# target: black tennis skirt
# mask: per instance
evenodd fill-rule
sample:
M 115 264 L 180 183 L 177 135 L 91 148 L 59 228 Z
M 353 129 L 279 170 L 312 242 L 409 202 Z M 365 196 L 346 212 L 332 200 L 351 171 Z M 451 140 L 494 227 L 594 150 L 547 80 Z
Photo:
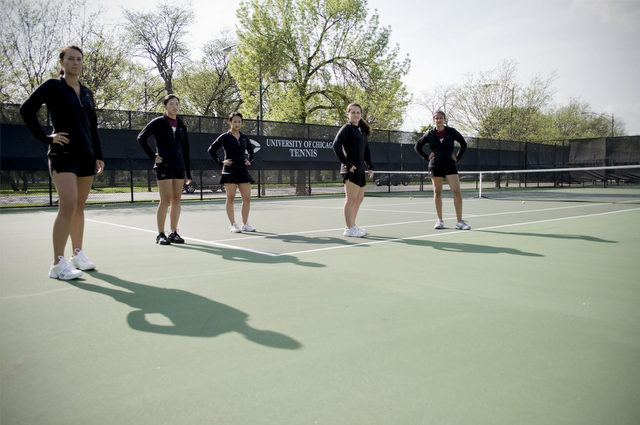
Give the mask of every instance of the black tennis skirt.
M 428 168 L 430 172 L 431 177 L 446 177 L 447 175 L 451 175 L 458 174 L 457 168 L 455 163 L 450 164 L 438 164 L 430 165 Z
M 255 181 L 247 171 L 246 173 L 240 173 L 222 174 L 219 184 L 228 184 L 255 183 Z

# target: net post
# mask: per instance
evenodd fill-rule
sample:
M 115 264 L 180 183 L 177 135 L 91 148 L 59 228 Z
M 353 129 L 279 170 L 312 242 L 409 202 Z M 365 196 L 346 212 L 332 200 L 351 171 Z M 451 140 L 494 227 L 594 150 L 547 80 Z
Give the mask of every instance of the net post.
M 482 198 L 482 186 L 483 176 L 482 172 L 480 172 L 479 177 L 479 198 Z

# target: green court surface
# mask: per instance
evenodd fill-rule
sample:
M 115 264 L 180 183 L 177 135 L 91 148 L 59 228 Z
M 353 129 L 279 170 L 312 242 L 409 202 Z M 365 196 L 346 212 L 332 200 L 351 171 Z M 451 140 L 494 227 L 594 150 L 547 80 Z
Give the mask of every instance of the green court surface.
M 640 424 L 640 203 L 520 201 L 464 199 L 465 218 L 473 231 L 455 231 L 451 198 L 444 197 L 446 230 L 434 230 L 435 214 L 431 198 L 405 195 L 365 197 L 357 222 L 370 232 L 364 239 L 343 238 L 342 197 L 253 199 L 251 217 L 256 234 L 230 234 L 222 201 L 183 203 L 180 231 L 186 245 L 156 246 L 154 204 L 91 206 L 87 209 L 84 251 L 99 267 L 68 283 L 47 278 L 52 252 L 50 237 L 56 209 L 5 210 L 0 212 L 1 238 L 1 424 L 281 424 L 467 424 Z

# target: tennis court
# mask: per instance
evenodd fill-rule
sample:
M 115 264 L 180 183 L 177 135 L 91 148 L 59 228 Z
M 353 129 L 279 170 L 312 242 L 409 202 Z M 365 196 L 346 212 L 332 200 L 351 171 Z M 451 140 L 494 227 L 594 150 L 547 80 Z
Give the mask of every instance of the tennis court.
M 570 202 L 525 198 L 498 199 L 464 198 L 464 217 L 474 230 L 456 232 L 451 197 L 444 193 L 445 230 L 434 230 L 435 214 L 430 193 L 368 194 L 358 215 L 358 224 L 370 233 L 363 239 L 343 237 L 342 196 L 252 199 L 251 220 L 256 234 L 230 234 L 222 200 L 183 203 L 180 230 L 186 245 L 155 245 L 155 203 L 87 206 L 84 250 L 99 267 L 75 281 L 57 281 L 47 277 L 55 209 L 1 210 L 1 423 L 12 424 L 623 424 L 640 424 L 640 191 L 636 186 L 615 199 L 591 196 L 588 202 Z

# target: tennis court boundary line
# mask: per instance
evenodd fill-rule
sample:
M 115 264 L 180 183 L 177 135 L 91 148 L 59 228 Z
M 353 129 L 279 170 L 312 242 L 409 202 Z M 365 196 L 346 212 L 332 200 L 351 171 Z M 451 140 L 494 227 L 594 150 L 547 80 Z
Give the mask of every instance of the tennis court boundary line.
M 466 215 L 467 219 L 470 218 L 487 217 L 499 215 L 521 214 L 543 212 L 568 209 L 583 208 L 596 206 L 611 205 L 611 203 L 600 203 L 598 204 L 592 204 L 574 205 L 550 208 L 520 211 L 510 211 L 486 214 Z M 329 229 L 311 230 L 285 233 L 279 234 L 262 235 L 246 236 L 243 240 L 274 238 L 284 236 L 317 233 L 336 231 L 342 232 L 345 228 L 331 228 Z M 425 219 L 390 223 L 378 224 L 368 224 L 364 227 L 371 228 L 384 227 L 411 224 L 417 224 L 436 221 L 436 217 Z M 360 211 L 370 211 L 393 212 L 392 210 L 373 210 L 361 207 Z M 216 242 L 236 241 L 235 238 L 220 239 Z M 420 211 L 421 214 L 433 214 L 435 217 L 435 212 Z M 447 215 L 453 216 L 453 213 Z
M 320 248 L 282 253 L 276 253 L 231 245 L 217 241 L 209 241 L 197 238 L 185 237 L 188 240 L 229 249 L 238 250 L 271 257 L 278 257 L 325 251 L 363 246 L 367 246 L 385 243 L 456 234 L 463 234 L 468 231 L 455 230 L 448 232 L 440 232 L 422 235 L 373 241 L 364 240 L 364 242 Z M 581 215 L 533 221 L 485 227 L 471 230 L 471 232 L 543 223 L 600 216 L 625 212 L 640 210 L 640 208 L 631 208 L 622 210 L 610 211 L 599 213 Z M 98 220 L 85 218 L 86 221 L 150 233 L 155 234 L 156 232 L 152 230 Z M 325 229 L 310 231 L 286 233 L 285 234 L 253 236 L 252 238 L 273 238 L 281 236 L 293 235 L 305 233 L 316 233 L 342 230 L 342 228 L 337 229 Z M 517 211 L 496 213 L 480 215 L 474 215 L 468 217 L 481 217 L 497 215 L 555 210 L 559 209 L 578 208 L 583 206 L 573 206 L 529 211 Z M 427 219 L 414 221 L 368 226 L 371 227 L 379 227 L 393 225 L 414 224 L 431 221 L 435 219 Z M 41 213 L 55 215 L 56 213 L 44 211 Z M 599 205 L 609 205 L 607 202 Z M 251 238 L 245 238 L 243 241 L 249 240 Z
M 458 230 L 447 232 L 441 232 L 424 235 L 399 238 L 395 238 L 378 241 L 373 241 L 344 245 L 307 250 L 297 251 L 279 254 L 277 256 L 295 255 L 339 249 L 373 245 L 377 244 L 424 238 L 428 238 L 436 236 L 442 236 L 456 234 L 464 234 L 468 231 Z M 593 217 L 632 211 L 638 211 L 640 208 L 636 208 L 632 209 L 628 209 L 591 214 L 567 217 L 558 218 L 534 221 L 485 227 L 472 230 L 469 232 L 490 230 L 534 224 L 576 219 Z
M 276 257 L 281 255 L 279 254 L 275 254 L 270 252 L 255 250 L 248 248 L 238 247 L 231 245 L 213 241 L 208 241 L 196 238 L 188 237 L 188 240 L 207 244 L 221 247 L 231 249 L 239 250 L 272 257 Z M 123 228 L 155 234 L 156 234 L 156 231 L 125 225 L 92 219 L 86 218 L 85 216 L 85 222 L 91 222 Z M 48 212 L 44 212 L 42 213 L 55 215 L 58 213 Z

